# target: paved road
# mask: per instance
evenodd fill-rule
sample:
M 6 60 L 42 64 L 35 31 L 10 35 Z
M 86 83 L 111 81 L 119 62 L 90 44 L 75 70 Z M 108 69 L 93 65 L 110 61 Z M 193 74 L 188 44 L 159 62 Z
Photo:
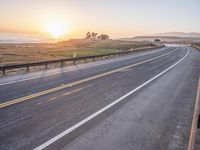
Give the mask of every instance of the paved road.
M 200 73 L 200 52 L 194 48 L 184 47 L 167 47 L 140 54 L 127 56 L 91 63 L 78 65 L 78 66 L 20 75 L 5 77 L 0 78 L 0 149 L 5 150 L 15 149 L 18 150 L 40 149 L 85 150 L 100 150 L 104 149 L 127 150 L 165 150 L 186 149 L 188 144 L 196 93 L 197 86 Z

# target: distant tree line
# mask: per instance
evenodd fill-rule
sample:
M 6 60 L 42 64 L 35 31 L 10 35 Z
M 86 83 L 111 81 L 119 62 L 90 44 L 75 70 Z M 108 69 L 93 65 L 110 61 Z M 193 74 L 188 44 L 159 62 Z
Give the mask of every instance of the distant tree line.
M 92 39 L 105 40 L 109 39 L 109 36 L 106 34 L 102 34 L 98 35 L 98 33 L 92 32 L 87 32 L 85 38 L 86 39 Z

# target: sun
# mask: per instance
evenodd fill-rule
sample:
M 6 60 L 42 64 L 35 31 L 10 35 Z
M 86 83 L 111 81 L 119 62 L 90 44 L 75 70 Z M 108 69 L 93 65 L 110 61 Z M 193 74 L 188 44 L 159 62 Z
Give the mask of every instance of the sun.
M 44 26 L 44 28 L 45 32 L 46 32 L 52 36 L 54 36 L 52 37 L 56 39 L 60 38 L 69 32 L 69 27 L 64 21 L 60 20 L 49 20 L 51 21 L 47 21 Z

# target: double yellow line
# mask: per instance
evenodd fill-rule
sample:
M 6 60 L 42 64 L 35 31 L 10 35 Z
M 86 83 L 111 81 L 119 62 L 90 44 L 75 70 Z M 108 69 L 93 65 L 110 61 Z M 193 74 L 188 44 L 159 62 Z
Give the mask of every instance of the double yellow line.
M 131 68 L 132 67 L 134 67 L 145 63 L 148 62 L 155 60 L 168 55 L 176 51 L 177 49 L 176 47 L 176 49 L 170 52 L 153 58 L 137 63 L 127 66 L 104 73 L 97 75 L 84 79 L 70 83 L 66 84 L 64 84 L 60 86 L 46 90 L 30 95 L 19 98 L 5 102 L 0 104 L 0 108 L 2 108 L 18 103 L 35 98 L 41 96 L 54 92 L 60 90 L 73 86 L 78 85 L 82 83 L 84 83 L 98 78 L 113 74 L 114 73 Z

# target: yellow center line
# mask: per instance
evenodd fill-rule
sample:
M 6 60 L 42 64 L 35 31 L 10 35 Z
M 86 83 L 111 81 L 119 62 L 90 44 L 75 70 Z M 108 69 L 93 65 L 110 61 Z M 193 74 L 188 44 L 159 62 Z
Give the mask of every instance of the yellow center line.
M 131 70 L 131 68 L 127 69 L 125 69 L 121 71 L 118 72 L 127 72 Z
M 127 66 L 110 71 L 108 71 L 108 72 L 97 75 L 83 79 L 81 79 L 81 80 L 70 83 L 64 84 L 57 87 L 46 90 L 33 94 L 19 98 L 5 102 L 0 104 L 0 108 L 2 108 L 18 103 L 35 98 L 41 96 L 54 92 L 60 90 L 83 83 L 99 78 L 116 73 L 117 72 L 131 68 L 145 63 L 148 62 L 155 60 L 168 55 L 176 51 L 177 49 L 176 47 L 176 49 L 168 53 L 158 56 L 157 56 L 153 58 L 142 61 L 138 63 L 137 63 Z

